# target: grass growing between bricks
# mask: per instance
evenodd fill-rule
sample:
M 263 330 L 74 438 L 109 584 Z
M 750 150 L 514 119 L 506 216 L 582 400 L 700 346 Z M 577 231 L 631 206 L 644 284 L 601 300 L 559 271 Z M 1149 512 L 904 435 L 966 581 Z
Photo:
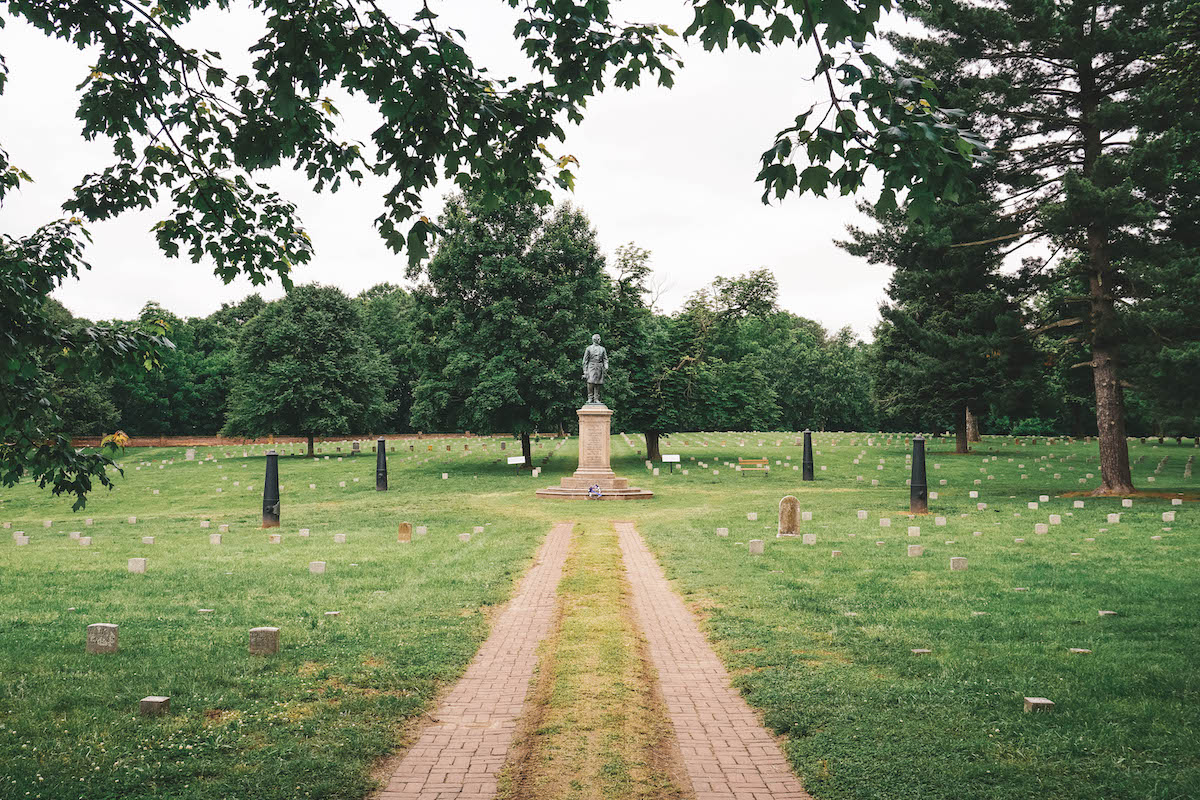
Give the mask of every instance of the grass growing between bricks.
M 509 770 L 500 797 L 509 800 L 666 800 L 683 796 L 671 777 L 679 773 L 677 750 L 655 685 L 655 676 L 631 612 L 628 587 L 615 534 L 610 527 L 594 522 L 578 528 L 558 591 L 561 617 L 555 633 L 542 644 L 537 685 L 532 697 L 533 709 L 517 749 L 522 754 Z

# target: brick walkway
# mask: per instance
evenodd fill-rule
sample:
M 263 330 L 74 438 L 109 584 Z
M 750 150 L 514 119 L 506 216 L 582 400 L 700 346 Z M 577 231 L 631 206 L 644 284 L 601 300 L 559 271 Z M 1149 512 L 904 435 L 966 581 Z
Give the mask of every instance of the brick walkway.
M 615 523 L 633 593 L 633 604 L 649 648 L 696 800 L 812 800 L 793 773 L 775 740 L 761 725 L 753 711 L 730 685 L 728 674 L 702 634 L 694 618 L 668 584 L 662 570 L 631 522 Z
M 535 667 L 537 645 L 549 633 L 556 610 L 556 591 L 566 558 L 573 523 L 556 523 L 548 535 L 533 566 L 521 582 L 517 593 L 497 618 L 489 636 L 463 676 L 433 714 L 437 722 L 424 729 L 411 749 L 407 752 L 377 800 L 489 800 L 496 794 L 498 775 L 505 762 Z

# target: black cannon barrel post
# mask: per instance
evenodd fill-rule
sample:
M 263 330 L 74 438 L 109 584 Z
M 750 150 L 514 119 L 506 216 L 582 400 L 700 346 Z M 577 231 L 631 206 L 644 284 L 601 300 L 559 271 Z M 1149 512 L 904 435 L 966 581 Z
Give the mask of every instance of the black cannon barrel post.
M 269 450 L 266 455 L 266 464 L 263 494 L 263 505 L 262 528 L 268 528 L 280 527 L 280 499 L 278 461 L 278 456 L 275 450 Z
M 812 431 L 807 429 L 803 433 L 803 444 L 802 477 L 802 481 L 814 481 L 814 467 L 812 445 Z
M 923 514 L 928 513 L 928 491 L 926 473 L 925 450 L 925 439 L 920 435 L 913 437 L 912 469 L 910 487 L 910 512 Z
M 384 437 L 379 437 L 377 444 L 376 491 L 388 491 L 388 486 L 387 464 L 386 451 L 386 442 Z

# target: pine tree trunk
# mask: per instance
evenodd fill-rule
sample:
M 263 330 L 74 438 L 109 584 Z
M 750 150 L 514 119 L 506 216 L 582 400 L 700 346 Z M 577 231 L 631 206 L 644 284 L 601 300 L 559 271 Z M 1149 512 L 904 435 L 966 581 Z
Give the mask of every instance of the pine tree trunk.
M 1097 495 L 1130 494 L 1135 491 L 1132 482 L 1125 423 L 1123 391 L 1117 375 L 1114 349 L 1097 346 L 1093 348 L 1093 368 L 1100 453 L 1101 486 L 1092 493 Z
M 966 410 L 967 438 L 969 443 L 976 443 L 982 441 L 978 425 L 977 418 L 968 406 Z
M 533 469 L 532 459 L 530 434 L 524 431 L 521 435 L 522 453 L 525 459 L 525 463 L 524 466 L 529 469 Z
M 646 460 L 655 461 L 661 461 L 660 444 L 660 433 L 657 431 L 648 431 L 644 434 L 646 442 Z
M 969 452 L 968 431 L 968 418 L 969 412 L 965 404 L 960 404 L 956 410 L 955 430 L 956 438 L 956 454 L 965 454 Z
M 314 444 L 314 435 L 307 435 L 307 456 L 311 458 L 315 455 Z
M 1118 329 L 1114 292 L 1119 281 L 1112 266 L 1106 228 L 1100 223 L 1090 222 L 1086 227 L 1087 264 L 1090 309 L 1091 349 L 1100 457 L 1101 486 L 1092 493 L 1099 495 L 1130 494 L 1133 490 L 1126 434 L 1123 390 L 1118 377 Z M 1095 82 L 1095 70 L 1090 52 L 1084 52 L 1078 67 L 1080 94 L 1080 130 L 1083 141 L 1082 173 L 1089 180 L 1094 179 L 1102 152 L 1101 127 L 1098 121 L 1100 99 Z
M 1101 485 L 1093 493 L 1099 495 L 1129 494 L 1134 492 L 1128 451 L 1123 390 L 1118 373 L 1118 345 L 1115 339 L 1117 324 L 1114 298 L 1111 292 L 1116 276 L 1112 274 L 1106 241 L 1100 226 L 1089 226 L 1087 234 L 1089 257 L 1089 298 L 1091 306 L 1092 362 L 1100 456 Z

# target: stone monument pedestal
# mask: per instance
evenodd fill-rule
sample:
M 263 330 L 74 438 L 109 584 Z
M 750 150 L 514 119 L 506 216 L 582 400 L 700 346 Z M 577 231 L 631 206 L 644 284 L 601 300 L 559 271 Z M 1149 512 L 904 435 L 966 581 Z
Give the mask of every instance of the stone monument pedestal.
M 622 500 L 645 499 L 653 497 L 653 492 L 630 486 L 628 479 L 617 477 L 610 467 L 610 426 L 612 411 L 601 403 L 587 403 L 577 411 L 579 422 L 579 466 L 571 477 L 563 478 L 559 486 L 547 487 L 536 492 L 536 496 L 546 498 L 589 499 L 589 487 L 598 486 L 601 493 L 600 500 Z

